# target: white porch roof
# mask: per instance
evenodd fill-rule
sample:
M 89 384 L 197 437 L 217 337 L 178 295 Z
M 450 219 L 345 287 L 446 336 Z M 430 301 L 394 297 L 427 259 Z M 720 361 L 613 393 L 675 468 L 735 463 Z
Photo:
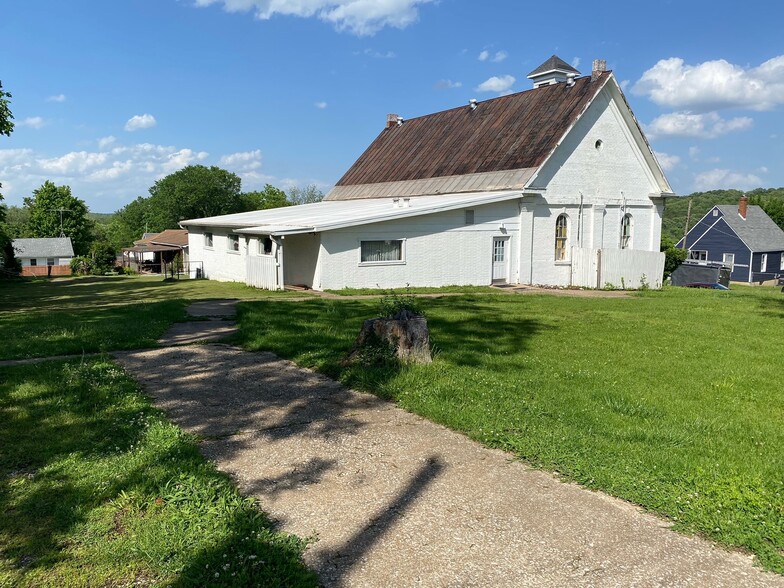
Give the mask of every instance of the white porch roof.
M 227 228 L 241 234 L 285 235 L 320 232 L 465 208 L 520 198 L 524 193 L 520 190 L 430 195 L 425 196 L 324 201 L 317 203 L 181 221 L 181 227 Z

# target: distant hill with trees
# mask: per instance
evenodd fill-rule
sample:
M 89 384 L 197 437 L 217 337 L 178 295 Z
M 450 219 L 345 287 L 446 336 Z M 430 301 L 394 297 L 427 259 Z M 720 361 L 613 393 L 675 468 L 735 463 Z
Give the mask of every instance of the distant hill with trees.
M 713 206 L 723 204 L 737 204 L 741 196 L 745 193 L 749 198 L 749 204 L 761 206 L 774 222 L 784 229 L 784 187 L 780 188 L 760 188 L 746 192 L 733 189 L 696 192 L 684 197 L 673 198 L 667 199 L 662 228 L 662 239 L 677 242 L 682 238 L 686 222 L 689 200 L 693 201 L 689 228 L 693 227 Z

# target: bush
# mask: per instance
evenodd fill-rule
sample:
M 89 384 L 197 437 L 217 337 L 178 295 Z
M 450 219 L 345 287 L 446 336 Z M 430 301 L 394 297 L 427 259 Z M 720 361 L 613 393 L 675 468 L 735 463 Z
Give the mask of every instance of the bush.
M 86 256 L 76 256 L 71 259 L 70 265 L 71 271 L 73 275 L 88 275 L 93 273 L 94 266 L 91 258 Z
M 665 281 L 685 260 L 688 254 L 686 250 L 675 247 L 675 243 L 671 240 L 663 237 L 660 250 L 665 253 L 664 277 Z
M 424 316 L 416 298 L 411 292 L 409 287 L 407 286 L 405 294 L 400 294 L 392 290 L 385 292 L 379 302 L 379 316 L 385 318 L 400 318 L 401 314 Z

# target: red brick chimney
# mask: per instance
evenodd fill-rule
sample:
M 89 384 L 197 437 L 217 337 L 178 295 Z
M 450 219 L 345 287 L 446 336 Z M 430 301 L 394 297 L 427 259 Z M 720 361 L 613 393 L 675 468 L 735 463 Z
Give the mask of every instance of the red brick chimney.
M 748 199 L 744 193 L 739 200 L 738 208 L 738 212 L 741 217 L 745 220 L 747 215 Z

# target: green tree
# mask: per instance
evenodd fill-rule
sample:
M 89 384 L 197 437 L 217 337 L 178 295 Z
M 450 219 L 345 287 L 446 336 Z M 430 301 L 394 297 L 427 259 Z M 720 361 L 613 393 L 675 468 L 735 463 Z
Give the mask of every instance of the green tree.
M 287 191 L 288 198 L 291 204 L 297 205 L 314 203 L 322 201 L 325 195 L 315 185 L 311 184 L 304 188 L 294 187 Z
M 663 276 L 665 280 L 684 262 L 688 254 L 688 253 L 685 249 L 675 247 L 676 243 L 675 241 L 663 235 L 661 242 L 661 246 L 660 251 L 665 252 L 665 262 Z
M 241 180 L 237 175 L 215 166 L 209 167 L 197 165 L 186 167 L 157 181 L 149 190 L 150 194 L 146 215 L 149 231 L 158 232 L 171 228 L 177 228 L 181 220 L 229 214 L 242 211 L 241 188 Z
M 13 116 L 11 112 L 8 99 L 12 97 L 12 95 L 2 89 L 2 83 L 0 80 L 0 135 L 10 136 L 10 135 L 14 128 L 14 123 L 12 122 Z
M 287 206 L 291 205 L 285 192 L 267 183 L 263 190 L 247 192 L 241 194 L 242 210 L 247 211 L 260 210 Z
M 139 197 L 114 214 L 106 227 L 106 239 L 114 248 L 118 250 L 124 247 L 129 247 L 145 233 L 149 224 L 148 216 L 149 198 Z
M 13 249 L 11 243 L 11 239 L 5 231 L 6 213 L 7 209 L 3 202 L 4 196 L 0 192 L 0 264 L 7 270 L 19 269 L 19 261 L 15 259 Z M 14 128 L 13 119 L 9 104 L 10 93 L 3 91 L 2 86 L 2 82 L 0 82 L 0 135 L 10 136 Z
M 85 255 L 89 250 L 92 239 L 92 223 L 87 217 L 88 208 L 84 202 L 72 195 L 70 187 L 66 186 L 56 186 L 52 181 L 46 181 L 42 186 L 33 192 L 33 196 L 24 198 L 24 206 L 29 210 L 30 218 L 28 222 L 26 234 L 30 237 L 57 237 L 63 234 L 70 238 L 76 255 Z

